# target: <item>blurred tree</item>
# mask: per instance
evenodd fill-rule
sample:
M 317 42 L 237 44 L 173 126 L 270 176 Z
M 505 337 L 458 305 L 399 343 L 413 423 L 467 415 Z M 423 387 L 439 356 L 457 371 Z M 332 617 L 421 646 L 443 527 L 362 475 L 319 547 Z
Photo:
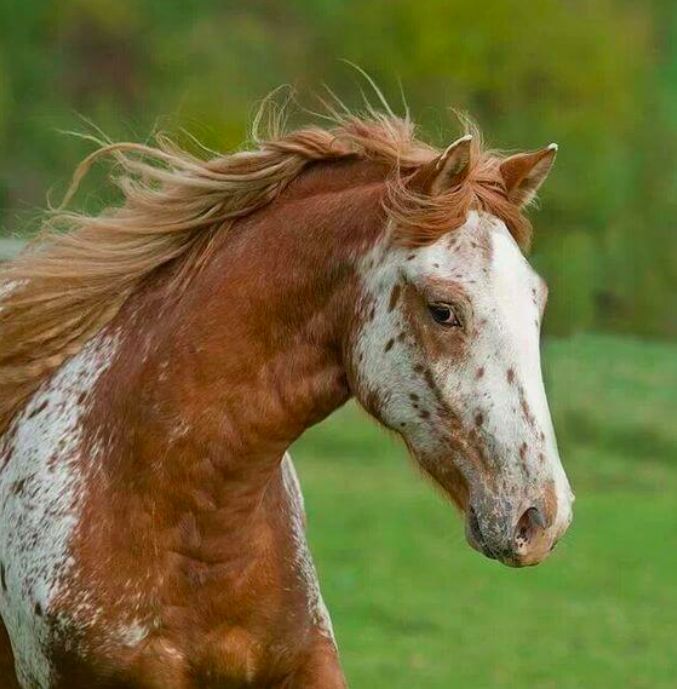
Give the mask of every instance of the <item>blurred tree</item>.
M 443 110 L 449 105 L 472 113 L 492 143 L 510 148 L 536 147 L 556 139 L 562 146 L 556 169 L 543 194 L 543 210 L 533 214 L 537 229 L 534 258 L 553 285 L 547 329 L 560 334 L 593 327 L 671 336 L 677 334 L 674 312 L 676 273 L 674 219 L 677 92 L 676 5 L 670 0 L 631 3 L 627 0 L 544 0 L 538 3 L 503 0 L 483 2 L 435 0 L 288 0 L 285 4 L 271 0 L 184 0 L 33 0 L 27 4 L 0 0 L 0 219 L 8 231 L 21 231 L 27 221 L 16 213 L 42 204 L 46 190 L 58 179 L 63 185 L 72 166 L 88 150 L 84 143 L 58 134 L 57 129 L 86 129 L 79 115 L 89 118 L 114 138 L 146 138 L 155 127 L 185 127 L 210 147 L 228 151 L 243 141 L 255 102 L 279 84 L 294 83 L 302 90 L 328 82 L 352 105 L 360 105 L 360 79 L 338 59 L 347 58 L 365 68 L 385 89 L 393 103 L 400 103 L 399 77 L 413 114 L 430 137 L 441 145 L 457 134 L 457 124 Z M 107 200 L 95 175 L 86 202 L 93 206 Z

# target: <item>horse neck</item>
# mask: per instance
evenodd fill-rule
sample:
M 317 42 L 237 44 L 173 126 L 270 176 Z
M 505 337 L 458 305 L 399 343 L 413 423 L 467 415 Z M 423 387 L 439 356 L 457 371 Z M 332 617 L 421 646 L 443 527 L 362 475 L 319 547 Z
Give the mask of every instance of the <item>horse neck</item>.
M 380 202 L 383 185 L 383 172 L 364 163 L 344 163 L 308 172 L 266 209 L 242 221 L 224 233 L 209 262 L 195 278 L 185 295 L 171 308 L 162 307 L 167 294 L 160 288 L 129 310 L 139 323 L 155 323 L 150 329 L 126 340 L 120 361 L 138 360 L 126 389 L 121 385 L 115 394 L 124 396 L 125 421 L 139 428 L 137 453 L 184 465 L 207 458 L 226 477 L 255 494 L 265 484 L 288 446 L 307 428 L 327 416 L 350 397 L 343 354 L 360 293 L 357 264 L 382 231 L 384 220 Z

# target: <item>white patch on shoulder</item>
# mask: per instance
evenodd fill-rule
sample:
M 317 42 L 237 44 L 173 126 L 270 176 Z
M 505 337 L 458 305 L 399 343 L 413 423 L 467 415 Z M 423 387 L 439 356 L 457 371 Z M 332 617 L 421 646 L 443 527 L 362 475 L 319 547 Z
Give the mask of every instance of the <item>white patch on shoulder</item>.
M 328 610 L 321 594 L 318 577 L 308 545 L 305 530 L 305 521 L 304 502 L 299 479 L 290 456 L 287 452 L 282 461 L 282 475 L 284 488 L 289 498 L 292 521 L 292 535 L 296 550 L 296 567 L 306 587 L 308 598 L 309 610 L 320 632 L 336 645 L 333 627 Z
M 82 419 L 88 404 L 87 395 L 92 392 L 101 375 L 113 362 L 117 345 L 117 336 L 102 334 L 97 336 L 42 385 L 0 439 L 0 565 L 3 589 L 0 593 L 0 613 L 12 641 L 19 683 L 29 689 L 50 689 L 53 671 L 46 650 L 53 632 L 48 623 L 50 607 L 74 563 L 69 551 L 71 536 L 78 525 L 84 490 L 83 469 L 96 462 L 96 456 L 82 457 Z

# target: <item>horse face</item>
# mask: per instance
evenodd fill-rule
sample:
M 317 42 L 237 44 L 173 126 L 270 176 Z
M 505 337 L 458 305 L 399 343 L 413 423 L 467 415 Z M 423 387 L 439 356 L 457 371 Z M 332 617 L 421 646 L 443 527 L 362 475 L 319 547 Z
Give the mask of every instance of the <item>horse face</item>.
M 561 465 L 542 380 L 539 351 L 540 324 L 548 292 L 544 282 L 531 268 L 503 223 L 490 216 L 471 212 L 465 225 L 428 246 L 415 250 L 383 248 L 379 256 L 372 256 L 364 275 L 365 295 L 364 318 L 355 337 L 353 353 L 353 385 L 361 403 L 387 426 L 401 434 L 415 458 L 465 512 L 468 543 L 488 556 L 516 566 L 538 563 L 545 558 L 570 524 L 573 496 Z

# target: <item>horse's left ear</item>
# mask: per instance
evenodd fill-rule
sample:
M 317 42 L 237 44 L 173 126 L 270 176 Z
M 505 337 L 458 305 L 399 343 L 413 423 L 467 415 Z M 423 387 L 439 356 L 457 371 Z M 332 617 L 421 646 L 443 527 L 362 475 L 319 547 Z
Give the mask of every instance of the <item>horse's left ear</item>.
M 538 190 L 548 175 L 554 161 L 558 148 L 557 144 L 553 143 L 548 146 L 535 152 L 516 154 L 505 159 L 500 166 L 500 170 L 506 189 L 508 199 L 520 207 L 529 203 L 535 196 Z

